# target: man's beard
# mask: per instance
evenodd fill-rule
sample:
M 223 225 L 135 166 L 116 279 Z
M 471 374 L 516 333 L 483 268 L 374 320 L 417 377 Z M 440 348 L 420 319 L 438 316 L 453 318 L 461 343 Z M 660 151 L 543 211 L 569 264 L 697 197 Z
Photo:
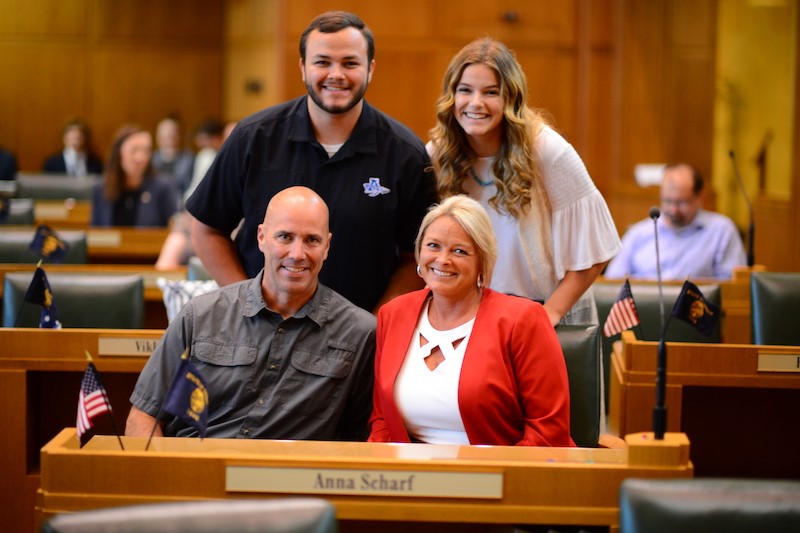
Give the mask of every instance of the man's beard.
M 317 92 L 316 87 L 307 82 L 305 83 L 308 94 L 314 103 L 321 109 L 332 114 L 340 114 L 348 112 L 356 106 L 363 98 L 366 92 L 368 86 L 368 82 L 363 85 L 360 89 L 346 104 L 337 106 L 330 106 L 325 104 L 319 92 Z

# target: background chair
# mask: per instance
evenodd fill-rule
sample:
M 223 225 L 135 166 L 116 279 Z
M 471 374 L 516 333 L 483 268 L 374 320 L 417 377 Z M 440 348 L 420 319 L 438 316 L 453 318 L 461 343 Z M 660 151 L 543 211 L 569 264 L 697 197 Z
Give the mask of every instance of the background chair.
M 660 317 L 660 310 L 657 284 L 631 281 L 631 289 L 640 319 L 640 325 L 633 328 L 637 338 L 641 340 L 652 341 L 659 341 Z M 611 308 L 617 297 L 623 284 L 621 280 L 604 280 L 595 282 L 592 286 L 597 309 L 602 339 L 602 352 L 605 405 L 608 406 L 608 390 L 610 371 L 610 359 L 614 342 L 620 339 L 620 334 L 609 337 L 602 336 L 602 330 Z M 674 318 L 669 321 L 665 337 L 667 341 L 678 342 L 721 343 L 721 321 L 717 323 L 712 335 L 706 337 L 686 322 Z M 680 292 L 681 285 L 663 285 L 665 320 L 668 318 Z M 719 284 L 704 284 L 697 286 L 707 300 L 722 307 L 721 290 Z
M 204 281 L 211 280 L 212 278 L 202 263 L 199 257 L 195 256 L 191 256 L 188 260 L 187 267 L 187 278 L 191 281 Z
M 30 246 L 35 234 L 35 228 L 31 227 L 30 229 L 6 229 L 0 232 L 0 263 L 27 263 L 36 264 L 41 258 L 39 254 L 31 250 Z M 69 249 L 61 262 L 67 264 L 85 264 L 87 260 L 87 240 L 86 231 L 58 231 L 58 236 L 69 245 Z M 44 262 L 53 262 L 48 259 Z
M 601 350 L 600 331 L 597 326 L 571 326 L 559 325 L 556 330 L 565 358 L 569 380 L 570 396 L 570 409 L 571 435 L 577 445 L 583 447 L 597 447 L 600 433 L 601 397 Z
M 27 198 L 12 198 L 10 201 L 10 207 L 8 216 L 4 220 L 0 221 L 0 225 L 33 225 L 35 220 L 34 205 L 33 199 Z
M 674 480 L 628 479 L 623 482 L 620 491 L 620 529 L 622 533 L 712 532 L 743 533 L 757 532 L 762 533 L 800 531 L 800 482 L 785 481 L 720 479 L 702 479 Z
M 17 186 L 16 196 L 22 198 L 60 200 L 70 198 L 78 200 L 91 200 L 94 186 L 102 180 L 97 176 L 76 177 L 65 175 L 41 174 L 18 174 L 16 178 Z
M 155 533 L 334 533 L 337 529 L 334 507 L 326 500 L 313 498 L 297 498 L 293 499 L 254 500 L 220 500 L 148 504 L 96 510 L 58 515 L 46 521 L 42 528 L 42 533 L 139 533 L 144 531 Z
M 751 277 L 751 308 L 752 338 L 754 344 L 779 345 L 800 345 L 800 327 L 798 327 L 798 315 L 800 315 L 800 273 L 752 272 Z
M 84 274 L 55 273 L 47 275 L 58 312 L 58 317 L 64 328 L 105 328 L 140 329 L 144 327 L 144 284 L 142 275 Z M 23 302 L 34 272 L 10 272 L 5 275 L 3 302 L 3 327 L 39 327 L 41 307 L 31 303 Z

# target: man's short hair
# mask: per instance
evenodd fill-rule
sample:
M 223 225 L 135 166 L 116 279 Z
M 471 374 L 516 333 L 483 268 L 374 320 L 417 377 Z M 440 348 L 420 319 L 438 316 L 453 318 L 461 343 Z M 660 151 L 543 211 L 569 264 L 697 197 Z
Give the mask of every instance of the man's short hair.
M 704 186 L 704 179 L 701 173 L 694 166 L 687 163 L 674 163 L 666 165 L 665 170 L 672 170 L 676 169 L 680 167 L 687 167 L 691 170 L 693 179 L 693 192 L 695 195 L 699 194 L 702 190 Z
M 300 57 L 304 63 L 306 59 L 306 47 L 309 34 L 316 29 L 322 33 L 335 33 L 349 27 L 357 28 L 364 37 L 367 43 L 367 53 L 369 62 L 373 61 L 375 48 L 374 43 L 374 36 L 372 32 L 360 18 L 355 14 L 343 11 L 329 11 L 318 16 L 311 22 L 303 32 L 300 39 L 299 45 Z

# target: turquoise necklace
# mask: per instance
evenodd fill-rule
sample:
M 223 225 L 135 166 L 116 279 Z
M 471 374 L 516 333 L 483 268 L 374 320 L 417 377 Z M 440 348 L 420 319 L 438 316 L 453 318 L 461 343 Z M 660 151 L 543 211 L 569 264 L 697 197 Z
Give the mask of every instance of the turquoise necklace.
M 470 166 L 469 170 L 472 178 L 476 183 L 483 187 L 489 186 L 493 184 L 494 184 L 494 179 L 488 181 L 484 181 L 479 178 L 475 172 L 474 167 Z

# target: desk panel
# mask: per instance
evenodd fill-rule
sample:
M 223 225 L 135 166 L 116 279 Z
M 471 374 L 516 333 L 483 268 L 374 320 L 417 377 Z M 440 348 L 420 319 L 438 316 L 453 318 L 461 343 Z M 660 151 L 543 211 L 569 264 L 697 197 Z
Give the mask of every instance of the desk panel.
M 33 509 L 40 478 L 39 449 L 63 428 L 75 424 L 80 381 L 87 364 L 84 352 L 88 350 L 92 355 L 110 396 L 117 426 L 122 430 L 129 408 L 129 396 L 149 353 L 148 348 L 162 337 L 163 330 L 110 330 L 88 329 L 50 330 L 22 328 L 0 328 L 0 424 L 4 435 L 0 442 L 0 516 L 3 531 L 34 532 Z M 100 338 L 139 340 L 145 343 L 139 355 L 107 356 L 97 353 Z M 100 417 L 98 432 L 114 434 L 110 417 Z
M 413 472 L 421 476 L 431 473 L 493 473 L 502 477 L 502 495 L 498 498 L 442 497 L 383 495 L 373 489 L 360 494 L 336 494 L 326 487 L 312 485 L 304 496 L 325 497 L 335 505 L 342 532 L 366 522 L 383 531 L 381 524 L 400 522 L 417 530 L 417 524 L 438 524 L 437 531 L 464 531 L 464 524 L 554 524 L 600 526 L 615 526 L 618 522 L 618 488 L 626 477 L 665 478 L 691 478 L 693 468 L 688 461 L 689 443 L 683 434 L 669 434 L 664 441 L 654 441 L 651 434 L 629 435 L 627 449 L 582 449 L 487 446 L 444 446 L 417 444 L 347 443 L 335 442 L 157 438 L 145 453 L 145 438 L 124 438 L 125 452 L 113 437 L 96 437 L 81 451 L 74 430 L 66 428 L 42 450 L 42 485 L 37 497 L 37 520 L 41 521 L 58 511 L 74 511 L 127 504 L 204 499 L 292 497 L 300 494 L 279 492 L 259 493 L 226 490 L 226 475 L 229 467 L 260 468 L 296 468 L 322 472 L 332 469 L 350 471 L 356 475 Z
M 698 476 L 800 478 L 800 457 L 796 452 L 796 444 L 800 438 L 800 418 L 796 412 L 800 402 L 800 371 L 759 371 L 759 356 L 766 354 L 785 354 L 788 360 L 795 361 L 800 354 L 800 347 L 722 344 L 667 343 L 667 428 L 686 433 L 693 443 L 692 459 Z M 619 350 L 613 353 L 610 392 L 609 427 L 613 433 L 622 434 L 651 429 L 655 390 L 657 343 L 636 340 L 631 332 L 625 332 Z

